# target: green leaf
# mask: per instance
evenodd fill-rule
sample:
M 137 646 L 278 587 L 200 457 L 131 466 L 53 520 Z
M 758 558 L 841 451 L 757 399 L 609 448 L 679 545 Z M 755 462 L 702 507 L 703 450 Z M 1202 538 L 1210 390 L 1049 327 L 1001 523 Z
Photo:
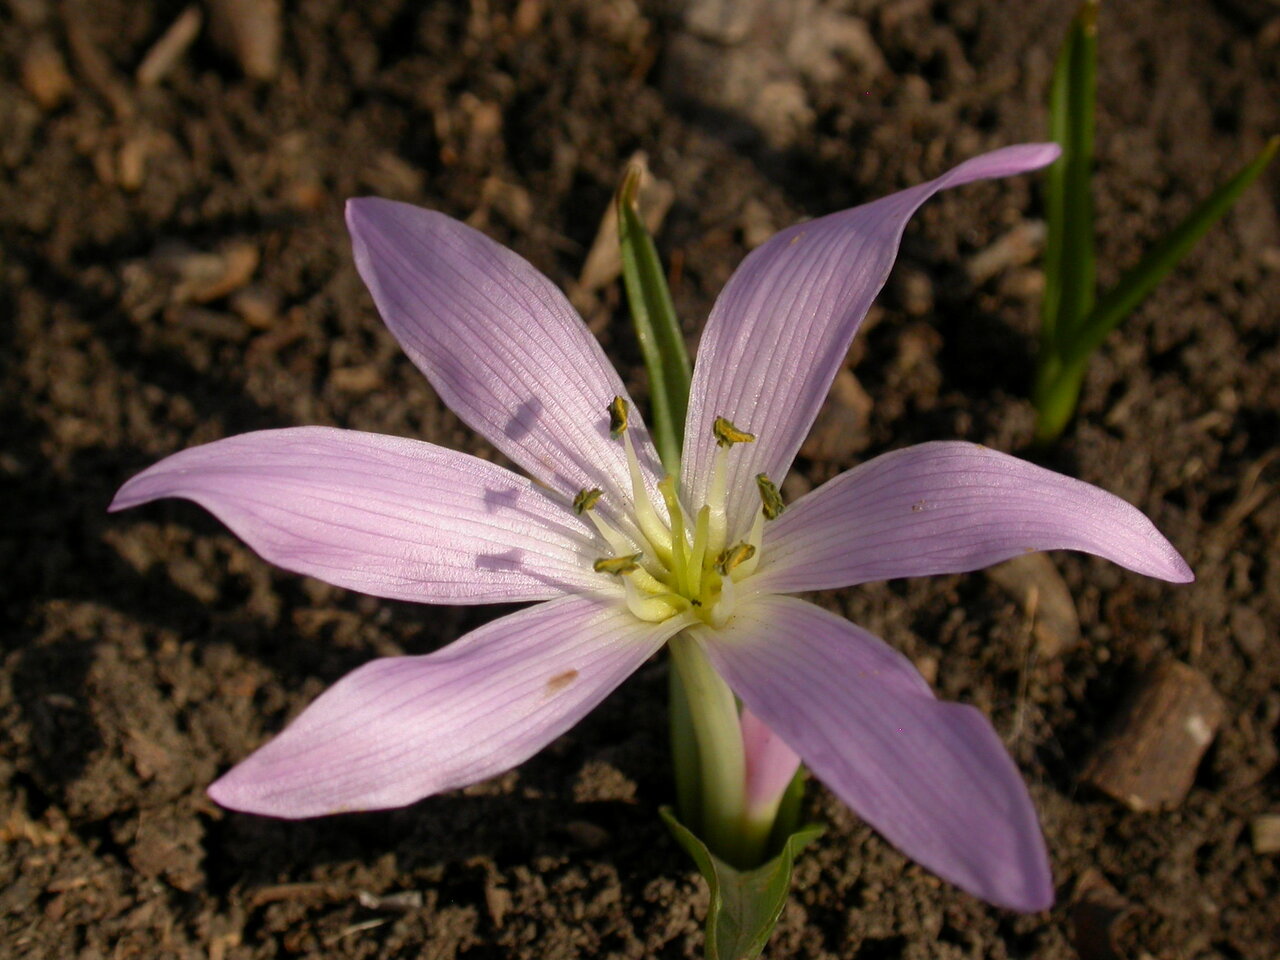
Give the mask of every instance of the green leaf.
M 1050 93 L 1050 137 L 1062 147 L 1062 156 L 1048 169 L 1046 189 L 1047 229 L 1045 264 L 1045 293 L 1042 303 L 1042 364 L 1055 355 L 1069 341 L 1078 322 L 1092 306 L 1095 281 L 1095 264 L 1091 180 L 1094 152 L 1094 120 L 1096 81 L 1097 14 L 1100 0 L 1085 0 L 1074 19 L 1056 65 Z
M 824 828 L 817 825 L 808 826 L 791 834 L 778 855 L 761 867 L 741 872 L 717 858 L 702 841 L 678 821 L 669 807 L 662 807 L 659 813 L 677 840 L 693 858 L 709 885 L 710 899 L 706 923 L 705 957 L 709 960 L 749 960 L 758 956 L 765 947 L 789 895 L 792 868 L 796 857 L 803 848 L 822 834 Z
M 685 419 L 691 379 L 691 367 L 680 326 L 655 246 L 638 212 L 636 198 L 645 168 L 633 162 L 628 167 L 616 197 L 624 281 L 635 330 L 649 376 L 652 419 L 650 426 L 659 456 L 666 471 L 678 477 Z
M 1131 313 L 1190 250 L 1194 245 L 1231 207 L 1247 187 L 1253 183 L 1280 150 L 1280 135 L 1269 140 L 1257 157 L 1206 199 L 1180 224 L 1162 240 L 1106 295 L 1088 317 L 1063 358 L 1065 366 L 1070 366 L 1074 360 L 1086 358 L 1124 317 Z
M 1089 357 L 1118 323 L 1136 309 L 1156 285 L 1167 275 L 1214 223 L 1225 214 L 1249 185 L 1253 183 L 1280 150 L 1280 137 L 1272 137 L 1257 157 L 1205 200 L 1177 227 L 1160 242 L 1106 294 L 1082 323 L 1070 342 L 1064 344 L 1061 353 L 1041 362 L 1035 397 L 1037 413 L 1036 441 L 1042 445 L 1060 436 L 1074 411 Z

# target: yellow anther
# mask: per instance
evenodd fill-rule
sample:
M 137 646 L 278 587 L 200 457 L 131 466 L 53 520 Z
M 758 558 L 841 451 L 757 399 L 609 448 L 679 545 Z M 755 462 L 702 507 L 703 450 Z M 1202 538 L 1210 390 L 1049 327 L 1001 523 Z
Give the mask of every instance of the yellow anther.
M 580 515 L 587 511 L 592 510 L 603 494 L 602 490 L 598 488 L 583 489 L 576 495 L 572 503 L 573 510 L 576 514 Z
M 724 551 L 716 558 L 715 567 L 722 575 L 728 575 L 738 566 L 754 557 L 757 548 L 749 543 L 740 542 Z
M 628 424 L 628 405 L 625 399 L 616 395 L 607 407 L 610 420 L 610 438 L 617 439 L 626 431 Z
M 638 569 L 638 562 L 642 555 L 641 553 L 633 554 L 615 557 L 603 557 L 596 560 L 592 566 L 595 572 L 619 575 L 630 573 Z
M 756 481 L 762 502 L 762 511 L 765 518 L 772 521 L 783 512 L 785 506 L 777 487 L 763 472 L 756 476 Z
M 755 441 L 756 435 L 740 430 L 725 417 L 717 416 L 713 423 L 713 435 L 719 447 L 728 447 L 738 443 L 750 443 Z

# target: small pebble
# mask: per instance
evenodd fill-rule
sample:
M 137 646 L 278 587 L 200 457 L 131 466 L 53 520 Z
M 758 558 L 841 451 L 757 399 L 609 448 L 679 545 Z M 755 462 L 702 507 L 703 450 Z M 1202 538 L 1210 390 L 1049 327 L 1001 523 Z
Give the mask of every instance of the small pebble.
M 968 258 L 965 264 L 966 271 L 972 283 L 980 285 L 1010 267 L 1027 265 L 1038 256 L 1043 247 L 1047 231 L 1045 222 L 1037 220 L 1029 220 L 1018 224 L 984 249 Z
M 73 83 L 62 54 L 47 35 L 41 34 L 33 39 L 22 57 L 21 76 L 23 86 L 41 108 L 47 111 L 55 109 L 72 91 Z
M 375 390 L 382 385 L 382 378 L 376 366 L 372 364 L 340 368 L 333 370 L 330 375 L 330 381 L 334 388 L 342 392 L 352 394 L 366 394 Z
M 1255 817 L 1250 824 L 1252 845 L 1255 854 L 1262 855 L 1268 855 L 1280 852 L 1280 814 L 1273 813 Z

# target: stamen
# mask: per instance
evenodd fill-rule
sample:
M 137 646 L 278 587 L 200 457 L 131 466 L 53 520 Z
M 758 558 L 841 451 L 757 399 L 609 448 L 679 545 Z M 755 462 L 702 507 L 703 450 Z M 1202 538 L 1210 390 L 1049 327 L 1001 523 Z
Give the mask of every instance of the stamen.
M 756 514 L 746 542 L 748 546 L 752 548 L 752 553 L 741 561 L 733 572 L 731 579 L 735 582 L 749 576 L 754 573 L 760 561 L 765 517 L 765 513 L 763 509 Z
M 628 422 L 628 406 L 626 400 L 619 396 L 615 396 L 607 408 L 610 419 L 610 437 L 615 440 L 627 430 Z
M 582 488 L 571 500 L 575 514 L 588 516 L 609 552 L 592 562 L 595 572 L 621 577 L 628 609 L 639 619 L 656 623 L 679 617 L 680 625 L 702 622 L 722 627 L 733 613 L 736 584 L 754 572 L 759 562 L 765 522 L 782 514 L 785 505 L 776 487 L 763 472 L 755 477 L 762 505 L 755 516 L 747 539 L 727 547 L 728 450 L 737 444 L 755 442 L 756 436 L 740 429 L 725 417 L 716 417 L 711 430 L 717 444 L 712 476 L 704 504 L 688 519 L 675 478 L 669 474 L 655 485 L 665 507 L 665 515 L 648 483 L 649 473 L 642 471 L 628 427 L 629 409 L 627 400 L 618 395 L 608 404 L 611 436 L 623 442 L 631 485 L 631 504 L 604 503 L 601 488 Z
M 763 472 L 756 476 L 756 481 L 762 502 L 762 509 L 765 519 L 770 520 L 776 519 L 784 511 L 785 506 L 777 487 Z
M 595 511 L 588 511 L 587 516 L 591 520 L 603 539 L 607 542 L 616 555 L 624 555 L 635 546 L 623 533 L 621 533 Z
M 726 418 L 718 415 L 713 422 L 713 435 L 719 447 L 725 448 L 737 443 L 750 443 L 755 441 L 755 435 L 741 430 Z
M 723 575 L 728 576 L 737 568 L 754 557 L 757 551 L 756 547 L 749 543 L 741 542 L 723 551 L 717 558 L 715 568 Z
M 586 489 L 584 488 L 574 498 L 572 505 L 575 514 L 582 515 L 584 512 L 592 510 L 603 494 L 603 491 L 599 488 Z
M 638 561 L 641 557 L 641 553 L 614 557 L 603 557 L 596 560 L 592 566 L 595 572 L 617 575 L 627 574 L 637 570 L 639 566 Z
M 635 516 L 641 532 L 664 563 L 669 562 L 672 546 L 671 533 L 658 516 L 648 494 L 629 433 L 623 433 L 623 439 L 629 467 Z
M 720 446 L 716 452 L 711 485 L 708 491 L 706 504 L 710 509 L 709 536 L 709 549 L 717 553 L 723 549 L 727 538 L 726 483 L 728 446 Z

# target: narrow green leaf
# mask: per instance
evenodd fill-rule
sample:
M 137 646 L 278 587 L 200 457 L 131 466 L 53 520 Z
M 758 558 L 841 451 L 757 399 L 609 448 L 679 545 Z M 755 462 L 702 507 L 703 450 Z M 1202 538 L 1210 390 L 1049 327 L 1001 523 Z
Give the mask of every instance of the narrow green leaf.
M 1280 151 L 1279 136 L 1270 139 L 1259 155 L 1205 200 L 1176 228 L 1159 243 L 1106 294 L 1084 321 L 1074 337 L 1057 356 L 1042 361 L 1038 373 L 1034 402 L 1037 412 L 1035 439 L 1041 445 L 1054 441 L 1065 428 L 1074 411 L 1089 358 L 1121 320 L 1130 314 L 1189 251 L 1211 226 L 1219 220 Z
M 1055 363 L 1045 378 L 1037 383 L 1035 397 L 1036 419 L 1034 431 L 1034 443 L 1043 448 L 1059 437 L 1074 414 L 1087 365 L 1086 361 L 1080 361 L 1068 367 Z
M 1138 306 L 1158 283 L 1167 275 L 1195 244 L 1231 207 L 1246 188 L 1253 183 L 1280 150 L 1280 135 L 1270 139 L 1258 156 L 1201 203 L 1189 216 L 1162 240 L 1106 294 L 1084 323 L 1064 355 L 1065 366 L 1084 359 L 1099 346 L 1114 327 Z
M 668 473 L 678 477 L 685 418 L 691 379 L 691 366 L 668 286 L 653 242 L 637 210 L 637 194 L 644 169 L 638 164 L 629 164 L 616 198 L 624 281 L 634 326 L 649 377 L 652 420 L 650 426 L 661 462 Z
M 784 907 L 790 888 L 791 874 L 795 858 L 803 848 L 822 834 L 824 827 L 813 825 L 790 834 L 778 855 L 763 866 L 740 872 L 717 858 L 702 841 L 677 820 L 670 808 L 662 807 L 659 813 L 677 840 L 691 856 L 708 882 L 710 896 L 706 925 L 706 960 L 751 960 L 762 952 Z
M 1046 190 L 1047 226 L 1045 265 L 1045 294 L 1042 302 L 1041 363 L 1054 355 L 1069 341 L 1076 326 L 1093 304 L 1095 269 L 1091 180 L 1094 151 L 1094 110 L 1096 87 L 1096 41 L 1099 0 L 1085 0 L 1073 21 L 1057 62 L 1050 92 L 1050 135 L 1062 148 L 1062 156 L 1048 169 Z

